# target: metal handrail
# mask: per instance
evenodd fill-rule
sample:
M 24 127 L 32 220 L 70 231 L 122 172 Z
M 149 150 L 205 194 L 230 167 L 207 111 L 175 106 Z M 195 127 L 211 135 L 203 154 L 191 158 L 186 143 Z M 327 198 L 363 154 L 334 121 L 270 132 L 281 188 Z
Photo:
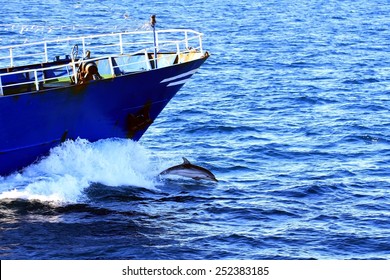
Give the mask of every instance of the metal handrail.
M 10 67 L 15 67 L 14 62 L 16 58 L 33 56 L 37 54 L 44 57 L 43 61 L 34 61 L 30 64 L 39 63 L 47 63 L 49 55 L 48 51 L 51 44 L 57 44 L 60 42 L 81 41 L 83 57 L 87 50 L 87 40 L 92 39 L 98 39 L 110 37 L 118 37 L 118 43 L 114 43 L 98 45 L 92 45 L 93 43 L 89 43 L 88 48 L 97 50 L 109 47 L 119 47 L 116 54 L 108 54 L 95 57 L 91 59 L 82 59 L 82 62 L 98 61 L 108 59 L 112 76 L 115 73 L 114 68 L 118 68 L 132 64 L 130 63 L 113 66 L 112 61 L 113 56 L 123 55 L 125 48 L 141 45 L 143 47 L 134 52 L 126 53 L 129 56 L 143 54 L 146 67 L 147 70 L 151 60 L 148 56 L 148 52 L 153 52 L 160 49 L 171 48 L 173 53 L 179 54 L 189 52 L 189 42 L 197 40 L 198 45 L 192 49 L 203 53 L 202 40 L 202 34 L 193 30 L 185 29 L 172 29 L 168 30 L 162 30 L 156 31 L 158 38 L 156 47 L 152 41 L 127 42 L 123 38 L 128 35 L 151 34 L 151 31 L 143 31 L 127 32 L 112 34 L 108 34 L 92 35 L 75 38 L 67 38 L 59 40 L 23 44 L 4 47 L 0 47 L 0 50 L 9 50 L 10 55 L 5 57 L 0 57 L 0 61 L 3 59 L 9 59 L 10 63 Z M 18 71 L 3 73 L 0 74 L 0 96 L 3 95 L 3 88 L 12 87 L 20 85 L 26 85 L 31 84 L 35 86 L 35 90 L 39 90 L 40 83 L 44 83 L 68 76 L 69 78 L 73 76 L 77 83 L 77 69 L 81 62 L 73 59 L 70 63 L 65 63 L 60 65 L 56 65 L 48 67 L 33 68 Z M 2 83 L 2 77 L 10 75 L 25 74 L 28 73 L 33 73 L 34 79 L 27 81 L 6 85 Z M 19 55 L 14 55 L 14 50 L 21 48 L 42 45 L 44 50 L 39 52 Z M 66 67 L 68 74 L 60 77 L 50 78 L 44 78 L 43 72 L 49 70 L 63 69 Z M 170 40 L 162 38 L 163 34 L 178 33 L 184 33 L 184 39 L 178 40 Z M 188 34 L 195 34 L 190 38 Z M 38 76 L 42 73 L 41 78 Z M 180 47 L 183 43 L 183 48 Z M 181 63 L 180 58 L 178 63 Z
M 82 52 L 84 56 L 87 49 L 86 45 L 88 40 L 109 38 L 113 38 L 117 37 L 118 42 L 107 45 L 103 45 L 102 47 L 119 47 L 119 53 L 123 54 L 124 46 L 147 45 L 153 45 L 152 31 L 134 31 L 132 32 L 128 32 L 105 34 L 91 35 L 79 37 L 69 37 L 61 39 L 52 40 L 41 42 L 37 42 L 7 46 L 0 46 L 0 52 L 8 49 L 8 55 L 4 56 L 0 56 L 0 62 L 4 60 L 9 60 L 9 64 L 4 67 L 12 67 L 19 66 L 15 64 L 15 58 L 28 57 L 43 56 L 43 59 L 37 63 L 47 63 L 49 60 L 49 51 L 50 45 L 57 45 L 64 42 L 70 44 L 71 42 L 75 42 L 73 45 L 77 42 L 82 45 Z M 176 33 L 183 33 L 184 37 L 181 41 L 185 42 L 188 47 L 188 41 L 194 38 L 198 38 L 201 51 L 203 51 L 202 46 L 202 33 L 189 29 L 170 29 L 166 30 L 156 30 L 157 44 L 162 43 L 160 38 L 163 34 Z M 143 41 L 132 43 L 123 42 L 124 36 L 129 36 L 131 35 L 150 35 L 149 41 Z M 25 54 L 15 55 L 15 51 L 22 48 L 34 47 L 38 47 L 41 46 L 41 51 L 27 55 Z M 98 48 L 101 46 L 90 46 L 87 48 Z M 195 35 L 189 38 L 187 37 L 191 33 Z

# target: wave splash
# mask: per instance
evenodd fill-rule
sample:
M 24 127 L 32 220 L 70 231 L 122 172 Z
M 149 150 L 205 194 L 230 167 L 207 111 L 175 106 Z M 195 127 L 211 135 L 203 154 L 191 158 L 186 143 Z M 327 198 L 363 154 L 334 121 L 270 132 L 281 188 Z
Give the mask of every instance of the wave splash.
M 71 203 L 78 202 L 84 198 L 83 191 L 93 183 L 98 183 L 109 186 L 133 186 L 154 189 L 156 184 L 156 176 L 158 172 L 158 166 L 154 164 L 148 151 L 138 143 L 125 139 L 110 139 L 102 140 L 92 143 L 83 139 L 67 141 L 51 150 L 49 155 L 38 162 L 27 167 L 20 173 L 15 173 L 6 177 L 0 177 L 0 199 L 25 199 Z

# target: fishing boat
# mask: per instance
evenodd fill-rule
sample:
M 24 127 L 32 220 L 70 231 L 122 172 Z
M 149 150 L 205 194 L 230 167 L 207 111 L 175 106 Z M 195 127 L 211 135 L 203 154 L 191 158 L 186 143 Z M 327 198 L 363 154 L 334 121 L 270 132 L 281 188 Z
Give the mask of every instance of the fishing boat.
M 155 16 L 151 16 L 151 30 L 90 35 L 0 47 L 0 175 L 3 176 L 22 169 L 38 160 L 49 153 L 50 149 L 69 139 L 83 138 L 91 142 L 108 138 L 127 138 L 138 141 L 168 103 L 210 55 L 202 48 L 202 33 L 189 29 L 155 30 Z

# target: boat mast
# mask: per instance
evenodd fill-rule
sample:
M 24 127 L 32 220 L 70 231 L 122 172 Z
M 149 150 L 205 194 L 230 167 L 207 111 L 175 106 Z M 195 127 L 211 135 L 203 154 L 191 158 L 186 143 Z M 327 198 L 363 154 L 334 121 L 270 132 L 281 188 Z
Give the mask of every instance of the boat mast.
M 150 23 L 153 30 L 154 42 L 154 68 L 157 69 L 157 47 L 156 32 L 155 28 L 156 20 L 156 15 L 151 15 L 150 19 Z

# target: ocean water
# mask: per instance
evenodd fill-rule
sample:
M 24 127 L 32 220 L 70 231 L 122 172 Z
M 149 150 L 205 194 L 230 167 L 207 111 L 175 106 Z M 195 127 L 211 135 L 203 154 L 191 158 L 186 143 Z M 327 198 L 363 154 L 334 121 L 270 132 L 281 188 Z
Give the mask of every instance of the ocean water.
M 39 0 L 9 1 L 0 11 L 0 45 L 46 38 L 54 38 L 69 34 L 146 29 L 150 14 L 157 14 L 157 28 L 192 28 L 204 33 L 204 48 L 210 51 L 211 57 L 182 89 L 138 143 L 123 139 L 108 139 L 93 143 L 81 139 L 67 142 L 51 151 L 48 157 L 18 173 L 0 179 L 0 259 L 390 259 L 390 5 L 385 1 L 334 1 L 307 0 L 287 1 L 176 0 L 172 1 L 101 1 L 97 4 L 81 1 Z M 158 173 L 168 167 L 181 163 L 183 155 L 195 164 L 208 168 L 220 179 L 218 183 L 180 178 L 159 178 Z

